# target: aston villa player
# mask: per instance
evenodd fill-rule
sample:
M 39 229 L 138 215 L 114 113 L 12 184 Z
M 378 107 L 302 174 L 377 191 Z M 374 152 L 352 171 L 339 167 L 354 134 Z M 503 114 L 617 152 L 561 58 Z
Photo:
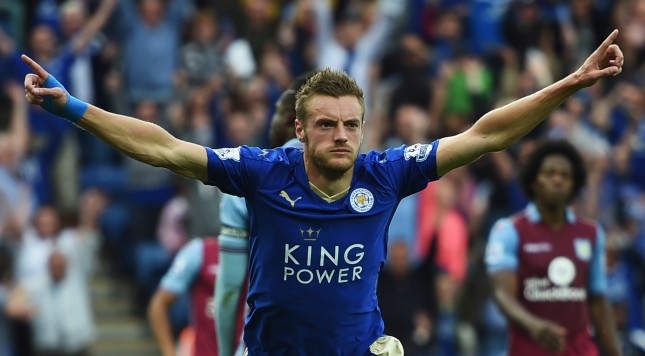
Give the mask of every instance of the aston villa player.
M 573 146 L 565 141 L 544 141 L 533 152 L 522 172 L 521 183 L 527 195 L 532 201 L 525 210 L 511 217 L 498 221 L 491 231 L 486 253 L 486 261 L 493 285 L 495 299 L 510 323 L 509 354 L 526 356 L 567 355 L 594 356 L 599 354 L 590 327 L 606 355 L 620 355 L 612 314 L 606 298 L 605 260 L 604 256 L 605 238 L 603 230 L 596 223 L 577 216 L 568 206 L 583 186 L 585 182 L 584 162 Z

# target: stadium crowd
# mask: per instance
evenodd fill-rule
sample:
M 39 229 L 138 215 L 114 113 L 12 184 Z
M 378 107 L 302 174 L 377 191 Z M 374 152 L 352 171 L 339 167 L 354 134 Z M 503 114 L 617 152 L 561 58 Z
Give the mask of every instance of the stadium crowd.
M 364 88 L 366 103 L 364 151 L 430 141 L 461 132 L 487 111 L 540 89 L 574 70 L 615 27 L 621 31 L 617 41 L 626 56 L 623 72 L 571 97 L 533 132 L 510 149 L 490 155 L 454 171 L 425 190 L 402 201 L 391 224 L 388 262 L 381 274 L 378 294 L 387 333 L 398 337 L 410 355 L 504 355 L 507 323 L 491 298 L 483 254 L 493 222 L 523 209 L 528 201 L 521 191 L 517 169 L 541 137 L 568 139 L 583 154 L 588 172 L 587 186 L 573 206 L 580 215 L 598 220 L 606 231 L 608 295 L 626 355 L 645 353 L 644 309 L 645 281 L 645 0 L 235 0 L 0 0 L 0 318 L 0 355 L 25 355 L 27 351 L 84 355 L 95 338 L 87 282 L 100 259 L 139 288 L 138 307 L 141 316 L 176 253 L 192 239 L 219 235 L 219 190 L 131 160 L 66 121 L 27 104 L 21 84 L 29 68 L 19 60 L 22 53 L 30 55 L 80 99 L 106 109 L 160 125 L 178 137 L 214 148 L 247 145 L 268 147 L 269 122 L 279 95 L 301 74 L 328 67 L 345 70 Z M 172 319 L 176 335 L 188 322 L 188 303 L 177 303 Z

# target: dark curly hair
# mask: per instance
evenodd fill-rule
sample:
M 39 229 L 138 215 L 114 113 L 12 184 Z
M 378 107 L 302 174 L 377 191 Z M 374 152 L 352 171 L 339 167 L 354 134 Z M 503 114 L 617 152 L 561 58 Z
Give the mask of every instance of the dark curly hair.
M 563 140 L 542 140 L 529 156 L 520 173 L 520 182 L 523 190 L 528 198 L 534 200 L 534 193 L 531 188 L 536 179 L 543 162 L 548 156 L 555 155 L 561 155 L 568 159 L 571 164 L 573 171 L 573 185 L 570 197 L 568 198 L 568 202 L 574 201 L 573 200 L 584 186 L 586 182 L 587 175 L 582 156 L 574 146 L 568 142 Z

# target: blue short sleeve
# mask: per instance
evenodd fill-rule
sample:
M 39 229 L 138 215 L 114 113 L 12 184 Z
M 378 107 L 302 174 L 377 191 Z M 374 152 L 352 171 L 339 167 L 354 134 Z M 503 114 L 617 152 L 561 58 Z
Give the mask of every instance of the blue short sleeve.
M 485 262 L 489 273 L 504 270 L 516 270 L 518 266 L 518 251 L 519 237 L 516 229 L 513 223 L 510 219 L 506 218 L 496 222 L 491 231 L 486 248 L 485 257 Z
M 179 251 L 167 273 L 163 277 L 160 284 L 161 288 L 177 295 L 186 292 L 197 275 L 202 265 L 203 259 L 203 241 L 200 239 L 193 239 Z
M 272 166 L 286 159 L 283 151 L 262 149 L 255 147 L 240 146 L 235 148 L 224 148 L 214 149 L 205 147 L 207 155 L 207 179 L 206 184 L 217 186 L 221 191 L 225 193 L 242 197 L 245 196 L 251 196 L 258 188 Z
M 437 172 L 436 155 L 439 141 L 437 140 L 431 143 L 421 144 L 416 144 L 408 146 L 403 145 L 399 147 L 389 149 L 377 155 L 367 155 L 367 162 L 373 161 L 385 169 L 383 179 L 391 182 L 393 189 L 399 192 L 401 198 L 411 195 L 424 189 L 430 181 L 437 180 L 439 177 Z
M 605 251 L 606 239 L 604 230 L 598 225 L 596 229 L 597 232 L 596 241 L 590 264 L 589 284 L 588 288 L 591 294 L 596 295 L 602 295 L 606 294 L 607 287 L 606 274 L 606 258 Z

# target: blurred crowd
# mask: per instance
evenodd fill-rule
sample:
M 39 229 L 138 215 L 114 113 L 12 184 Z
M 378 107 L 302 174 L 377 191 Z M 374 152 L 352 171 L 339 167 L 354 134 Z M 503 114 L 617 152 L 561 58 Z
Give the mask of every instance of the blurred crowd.
M 607 232 L 607 264 L 608 292 L 624 347 L 634 353 L 644 351 L 645 232 L 645 0 L 63 0 L 0 0 L 0 355 L 54 354 L 85 355 L 95 338 L 88 282 L 99 262 L 138 287 L 137 304 L 141 314 L 177 251 L 192 238 L 215 236 L 219 233 L 218 190 L 131 160 L 80 129 L 26 103 L 21 83 L 28 69 L 19 59 L 21 52 L 30 55 L 80 99 L 106 109 L 160 125 L 177 137 L 215 148 L 248 145 L 268 147 L 267 132 L 275 101 L 296 76 L 325 67 L 345 70 L 364 88 L 366 104 L 364 151 L 429 141 L 461 132 L 489 110 L 533 92 L 573 71 L 615 27 L 621 31 L 617 41 L 625 54 L 623 73 L 571 97 L 531 134 L 506 151 L 492 154 L 453 172 L 402 203 L 391 225 L 389 258 L 379 282 L 379 296 L 387 333 L 399 337 L 410 355 L 504 355 L 506 322 L 492 301 L 481 256 L 493 221 L 521 210 L 527 202 L 517 182 L 518 167 L 540 137 L 567 138 L 585 155 L 589 177 L 586 189 L 574 205 L 579 214 L 598 220 Z M 176 332 L 187 324 L 187 309 L 174 318 Z

